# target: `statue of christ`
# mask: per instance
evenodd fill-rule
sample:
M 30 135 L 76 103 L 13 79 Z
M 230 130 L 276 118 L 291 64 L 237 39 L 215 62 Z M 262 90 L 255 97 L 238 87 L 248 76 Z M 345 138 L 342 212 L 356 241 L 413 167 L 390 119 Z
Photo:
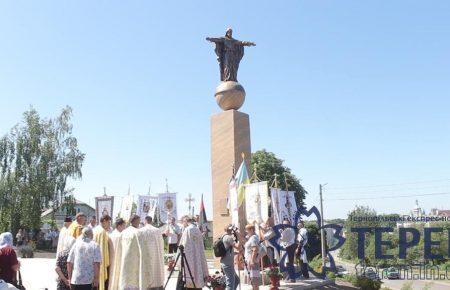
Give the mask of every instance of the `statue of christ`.
M 244 54 L 244 46 L 255 46 L 255 43 L 251 42 L 237 40 L 232 37 L 232 29 L 228 28 L 224 37 L 215 38 L 207 37 L 206 40 L 215 43 L 216 46 L 215 51 L 218 57 L 217 59 L 219 63 L 220 69 L 220 77 L 221 81 L 233 81 L 237 82 L 237 74 L 240 62 Z

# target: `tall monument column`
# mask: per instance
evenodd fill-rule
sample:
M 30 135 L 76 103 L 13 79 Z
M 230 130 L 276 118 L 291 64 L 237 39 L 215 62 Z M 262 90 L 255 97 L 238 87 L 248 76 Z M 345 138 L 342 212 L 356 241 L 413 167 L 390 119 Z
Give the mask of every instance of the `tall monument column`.
M 250 168 L 251 148 L 249 115 L 238 110 L 244 103 L 246 94 L 244 88 L 237 80 L 237 73 L 240 61 L 244 54 L 244 46 L 254 46 L 255 43 L 236 40 L 232 36 L 232 30 L 228 29 L 224 37 L 214 38 L 207 38 L 207 40 L 215 44 L 215 51 L 217 55 L 220 69 L 220 77 L 221 81 L 216 89 L 215 96 L 218 105 L 224 111 L 211 115 L 211 158 L 212 180 L 213 204 L 213 233 L 214 239 L 223 234 L 225 226 L 231 223 L 231 214 L 227 208 L 229 191 L 229 183 L 233 173 L 233 167 L 237 170 L 242 161 L 242 153 L 244 153 L 247 168 Z

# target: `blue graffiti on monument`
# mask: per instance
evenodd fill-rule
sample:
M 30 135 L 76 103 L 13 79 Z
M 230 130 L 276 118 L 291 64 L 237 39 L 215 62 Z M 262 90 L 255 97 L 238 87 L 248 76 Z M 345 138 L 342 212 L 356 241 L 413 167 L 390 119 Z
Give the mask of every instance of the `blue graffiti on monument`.
M 288 255 L 285 247 L 280 244 L 281 233 L 288 228 L 292 228 L 298 235 L 298 230 L 292 224 L 296 225 L 303 220 L 302 217 L 309 217 L 315 215 L 317 222 L 317 227 L 319 230 L 324 229 L 333 229 L 333 238 L 337 241 L 333 247 L 326 248 L 326 255 L 330 264 L 329 269 L 335 272 L 336 268 L 334 259 L 330 252 L 337 250 L 345 243 L 345 239 L 342 235 L 343 226 L 336 224 L 328 224 L 321 226 L 321 216 L 319 210 L 314 206 L 308 210 L 304 207 L 299 208 L 296 213 L 294 221 L 290 225 L 282 224 L 275 225 L 273 228 L 274 235 L 268 240 L 274 247 L 276 251 L 282 252 L 279 263 L 281 273 L 282 272 L 288 272 L 290 277 L 295 279 L 300 278 L 301 272 L 296 271 L 293 265 L 285 266 Z M 314 276 L 323 277 L 325 270 L 324 268 L 320 274 L 310 267 L 309 270 Z

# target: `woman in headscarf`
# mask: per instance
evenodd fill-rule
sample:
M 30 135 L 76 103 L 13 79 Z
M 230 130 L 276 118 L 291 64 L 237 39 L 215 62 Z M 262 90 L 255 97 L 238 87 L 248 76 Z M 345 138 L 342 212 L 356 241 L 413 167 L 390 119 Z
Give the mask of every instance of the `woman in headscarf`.
M 70 250 L 75 242 L 77 240 L 71 236 L 66 236 L 64 239 L 62 246 L 61 252 L 58 254 L 56 264 L 56 272 L 58 275 L 58 279 L 57 290 L 70 290 L 70 282 L 68 278 L 67 264 L 67 260 Z
M 13 247 L 13 236 L 9 231 L 4 233 L 0 234 L 0 279 L 4 280 L 5 282 L 10 283 L 16 285 L 17 283 L 16 279 L 17 275 L 17 272 L 19 268 L 19 263 L 17 259 L 16 253 Z

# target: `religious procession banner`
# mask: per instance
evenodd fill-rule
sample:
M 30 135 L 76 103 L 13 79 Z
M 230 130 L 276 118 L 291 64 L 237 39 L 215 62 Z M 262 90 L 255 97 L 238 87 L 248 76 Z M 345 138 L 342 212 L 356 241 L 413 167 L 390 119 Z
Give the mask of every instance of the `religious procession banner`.
M 155 215 L 158 202 L 158 197 L 156 196 L 144 195 L 139 195 L 138 198 L 137 210 L 136 214 L 142 218 L 140 219 L 146 218 L 144 217 L 149 216 L 155 219 Z
M 229 184 L 229 190 L 228 207 L 231 217 L 232 225 L 239 227 L 239 215 L 238 196 L 238 192 L 236 179 L 232 178 Z
M 277 225 L 282 223 L 282 220 L 280 221 L 279 207 L 280 209 L 279 203 L 278 192 L 281 190 L 277 188 L 270 188 L 271 196 L 272 215 L 274 220 L 274 224 Z
M 295 221 L 295 216 L 297 212 L 297 207 L 295 199 L 295 191 L 284 191 L 277 188 L 271 188 L 272 207 L 274 220 L 274 224 L 281 224 L 285 219 L 289 220 L 292 225 Z
M 133 203 L 133 196 L 129 195 L 123 197 L 122 202 L 120 214 L 120 217 L 126 221 L 129 221 L 130 217 L 131 218 Z
M 245 185 L 245 196 L 246 214 L 247 222 L 252 223 L 256 221 L 259 224 L 268 220 L 268 210 L 269 206 L 268 195 L 268 185 L 266 181 L 260 182 Z
M 168 219 L 172 217 L 176 217 L 174 218 L 177 219 L 177 206 L 176 193 L 162 193 L 158 195 L 158 201 L 160 212 L 160 218 L 161 222 L 166 223 L 167 223 Z
M 95 198 L 96 204 L 96 212 L 97 220 L 101 220 L 99 219 L 107 215 L 111 217 L 113 216 L 113 214 L 114 196 L 109 196 L 103 195 L 105 196 L 97 197 Z

